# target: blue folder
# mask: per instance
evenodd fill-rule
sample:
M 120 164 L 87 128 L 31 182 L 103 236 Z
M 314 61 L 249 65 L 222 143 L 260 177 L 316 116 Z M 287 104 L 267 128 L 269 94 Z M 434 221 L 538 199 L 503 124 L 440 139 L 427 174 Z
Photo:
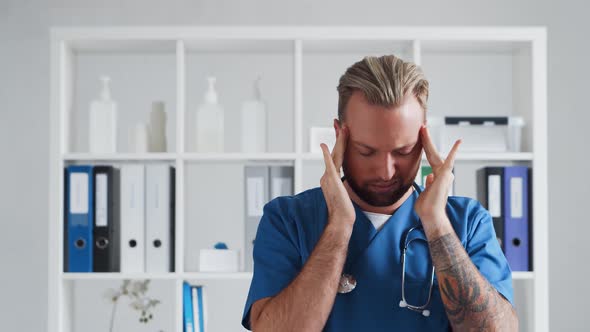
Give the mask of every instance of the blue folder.
M 185 332 L 194 332 L 193 306 L 192 300 L 191 287 L 187 282 L 183 282 L 183 321 L 184 319 L 183 330 Z
M 93 166 L 81 166 L 75 165 L 67 167 L 66 171 L 67 181 L 67 187 L 65 188 L 66 198 L 66 212 L 67 251 L 66 272 L 93 272 L 93 239 L 94 203 L 93 172 Z
M 530 225 L 529 210 L 529 188 L 528 167 L 522 166 L 510 166 L 504 168 L 504 193 L 505 201 L 503 214 L 505 219 L 504 230 L 504 246 L 505 254 L 512 271 L 530 271 L 529 252 L 530 248 L 529 243 L 529 229 Z
M 203 287 L 201 286 L 196 286 L 197 290 L 198 308 L 200 309 L 198 310 L 199 316 L 199 330 L 200 332 L 204 332 L 205 331 L 204 322 L 204 309 L 205 311 L 203 300 Z

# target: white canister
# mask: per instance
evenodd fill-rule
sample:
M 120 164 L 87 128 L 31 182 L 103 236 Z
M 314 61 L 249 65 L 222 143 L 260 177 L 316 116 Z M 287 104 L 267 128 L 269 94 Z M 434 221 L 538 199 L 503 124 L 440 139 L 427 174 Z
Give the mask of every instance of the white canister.
M 199 270 L 202 272 L 238 272 L 239 268 L 239 251 L 230 249 L 200 249 Z
M 139 153 L 147 153 L 149 150 L 149 137 L 148 128 L 147 124 L 143 123 L 138 123 L 130 130 L 128 136 L 130 152 Z
M 525 121 L 524 121 L 523 117 L 519 117 L 515 116 L 516 117 L 509 117 L 508 122 L 508 145 L 509 151 L 514 152 L 518 152 L 522 151 L 522 130 L 525 125 Z

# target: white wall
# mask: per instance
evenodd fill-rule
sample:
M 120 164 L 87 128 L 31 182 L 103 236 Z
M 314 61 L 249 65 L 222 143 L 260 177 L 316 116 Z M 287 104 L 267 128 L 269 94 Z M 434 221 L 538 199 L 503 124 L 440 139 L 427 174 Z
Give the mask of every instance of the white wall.
M 590 65 L 586 59 L 590 51 L 585 35 L 590 29 L 590 23 L 586 16 L 590 5 L 583 1 L 568 0 L 557 2 L 526 0 L 518 1 L 500 0 L 487 2 L 467 0 L 439 1 L 350 0 L 312 1 L 178 0 L 174 1 L 132 0 L 105 0 L 101 1 L 65 0 L 0 0 L 0 151 L 2 155 L 0 166 L 0 221 L 2 228 L 0 247 L 0 295 L 0 331 L 42 331 L 46 330 L 47 234 L 49 71 L 49 27 L 56 25 L 155 25 L 159 24 L 216 25 L 302 24 L 321 25 L 548 25 L 549 133 L 550 292 L 551 330 L 562 331 L 586 331 L 584 309 L 589 291 L 584 278 L 590 271 L 583 254 L 588 248 L 587 236 L 590 232 L 590 225 L 585 218 L 584 199 L 590 196 L 584 169 L 588 162 L 585 144 L 590 138 L 585 125 L 590 117 L 583 99 L 590 71 Z

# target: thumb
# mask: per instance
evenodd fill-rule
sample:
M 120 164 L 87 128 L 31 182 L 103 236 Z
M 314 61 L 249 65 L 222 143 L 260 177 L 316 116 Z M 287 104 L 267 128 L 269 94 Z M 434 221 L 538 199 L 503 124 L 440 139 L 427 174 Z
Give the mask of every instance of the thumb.
M 432 174 L 427 175 L 426 179 L 426 183 L 425 187 L 429 187 L 432 183 L 434 180 L 434 174 L 430 173 Z

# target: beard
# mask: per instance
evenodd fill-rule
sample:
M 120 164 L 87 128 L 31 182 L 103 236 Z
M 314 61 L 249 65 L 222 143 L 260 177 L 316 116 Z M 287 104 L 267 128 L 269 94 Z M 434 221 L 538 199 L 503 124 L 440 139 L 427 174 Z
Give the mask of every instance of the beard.
M 350 187 L 355 193 L 360 198 L 369 205 L 377 207 L 384 207 L 392 205 L 399 201 L 412 186 L 417 173 L 417 169 L 413 177 L 405 180 L 401 177 L 395 176 L 389 181 L 386 183 L 393 184 L 391 189 L 385 192 L 378 192 L 371 189 L 371 185 L 379 184 L 383 184 L 383 182 L 378 180 L 360 183 L 353 177 L 349 176 L 350 173 L 347 170 L 346 163 L 343 163 L 343 173 Z

